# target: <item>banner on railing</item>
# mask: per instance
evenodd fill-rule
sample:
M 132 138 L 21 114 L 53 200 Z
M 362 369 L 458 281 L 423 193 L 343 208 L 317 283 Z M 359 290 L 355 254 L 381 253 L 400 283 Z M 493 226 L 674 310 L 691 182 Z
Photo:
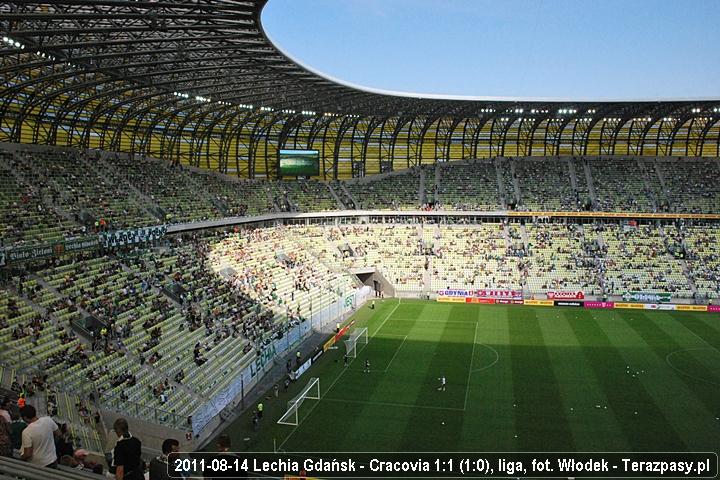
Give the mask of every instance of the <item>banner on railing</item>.
M 99 242 L 97 237 L 87 237 L 68 239 L 51 243 L 47 243 L 25 247 L 10 248 L 0 252 L 0 266 L 13 263 L 53 257 L 57 257 L 61 256 L 67 252 L 95 249 L 99 248 Z
M 622 295 L 622 299 L 626 302 L 645 303 L 667 303 L 671 301 L 671 293 L 661 293 L 639 292 L 627 292 Z
M 107 248 L 110 247 L 139 244 L 158 240 L 166 234 L 167 230 L 167 225 L 160 225 L 156 226 L 146 227 L 124 230 L 119 230 L 108 232 L 99 233 L 99 238 L 102 245 Z
M 448 289 L 444 290 L 438 290 L 437 292 L 440 297 L 449 297 L 453 298 L 464 297 L 487 298 L 499 298 L 522 299 L 522 291 L 517 290 L 499 289 L 479 289 L 475 290 L 459 289 Z

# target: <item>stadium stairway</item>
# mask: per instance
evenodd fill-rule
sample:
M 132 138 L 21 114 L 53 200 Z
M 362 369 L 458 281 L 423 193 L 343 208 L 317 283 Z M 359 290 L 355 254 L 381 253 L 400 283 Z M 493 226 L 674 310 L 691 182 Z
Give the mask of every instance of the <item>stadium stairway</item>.
M 81 159 L 86 168 L 94 170 L 100 179 L 109 176 L 112 180 L 126 189 L 128 195 L 152 217 L 160 221 L 164 220 L 160 213 L 159 206 L 148 197 L 141 192 L 117 171 L 117 167 L 111 162 L 106 161 L 105 157 L 109 156 L 108 152 L 97 152 L 94 158 L 89 158 Z M 105 155 L 100 154 L 105 153 Z
M 337 193 L 330 183 L 328 182 L 329 183 L 325 183 L 325 184 L 334 200 L 336 201 L 338 209 L 343 210 L 348 208 L 346 207 Z
M 52 469 L 36 466 L 27 462 L 18 459 L 6 457 L 0 457 L 0 480 L 15 480 L 19 479 L 24 480 L 101 480 L 108 477 L 67 467 L 60 466 L 56 469 Z
M 645 162 L 641 158 L 636 158 L 636 164 L 638 169 L 641 173 L 641 176 L 646 189 L 647 189 L 649 199 L 654 212 L 659 212 L 659 202 L 653 189 L 649 178 Z
M 514 158 L 509 159 L 510 170 L 512 178 L 513 186 L 513 190 L 517 205 L 521 205 L 522 194 L 519 180 L 516 169 L 516 162 Z
M 686 279 L 692 293 L 693 299 L 699 296 L 698 288 L 694 281 L 692 273 L 688 265 L 686 260 L 678 258 L 677 260 L 681 267 L 682 272 Z M 667 233 L 663 227 L 657 227 L 667 246 L 669 237 L 668 237 Z
M 351 193 L 347 188 L 344 182 L 339 182 L 339 187 L 341 188 L 344 195 L 344 198 L 346 198 L 352 202 L 352 205 L 345 205 L 350 209 L 358 209 L 359 204 L 358 203 Z
M 589 162 L 583 158 L 582 161 L 585 177 L 587 184 L 590 196 L 594 209 L 598 209 L 598 200 L 596 191 L 594 186 L 592 174 Z
M 667 201 L 671 211 L 675 211 L 675 205 L 672 204 L 671 201 L 672 196 L 669 191 L 665 177 L 660 164 L 656 158 L 653 162 L 655 174 L 656 174 L 662 189 L 662 193 Z
M 496 176 L 496 180 L 498 185 L 498 189 L 501 205 L 504 210 L 508 210 L 508 206 L 507 197 L 505 191 L 505 184 L 502 172 L 502 160 L 500 157 L 496 157 L 493 162 L 495 167 Z
M 419 170 L 419 176 L 418 195 L 419 205 L 425 205 L 427 202 L 425 187 L 425 169 L 421 167 Z
M 524 224 L 521 223 L 519 226 L 520 233 L 523 244 L 526 252 L 530 252 L 529 243 L 527 232 Z
M 437 203 L 440 190 L 441 186 L 441 181 L 442 173 L 441 164 L 439 161 L 435 164 L 433 190 L 433 201 Z
M 573 191 L 577 194 L 579 193 L 577 175 L 572 157 L 567 157 L 567 166 Z
M 139 202 L 151 215 L 153 217 L 161 221 L 164 221 L 164 216 L 163 211 L 155 201 L 141 191 L 134 185 L 129 180 L 127 176 L 119 174 L 115 176 L 115 180 L 121 182 L 131 192 L 135 195 Z M 116 168 L 111 161 L 106 160 L 110 153 L 106 155 L 99 154 L 96 161 L 98 163 L 102 171 L 111 172 L 116 171 Z

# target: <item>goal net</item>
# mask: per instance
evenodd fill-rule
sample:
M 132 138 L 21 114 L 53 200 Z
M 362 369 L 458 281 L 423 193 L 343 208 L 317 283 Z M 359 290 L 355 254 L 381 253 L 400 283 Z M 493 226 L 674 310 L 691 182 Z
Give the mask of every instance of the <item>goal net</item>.
M 366 345 L 368 342 L 368 333 L 367 328 L 362 328 L 354 330 L 349 334 L 349 338 L 344 341 L 346 348 L 347 356 L 351 358 L 356 358 L 357 354 L 357 349 L 358 345 Z
M 313 377 L 302 391 L 287 403 L 287 412 L 278 420 L 277 424 L 292 425 L 297 426 L 299 419 L 299 409 L 305 399 L 320 400 L 320 385 L 319 378 L 315 378 Z

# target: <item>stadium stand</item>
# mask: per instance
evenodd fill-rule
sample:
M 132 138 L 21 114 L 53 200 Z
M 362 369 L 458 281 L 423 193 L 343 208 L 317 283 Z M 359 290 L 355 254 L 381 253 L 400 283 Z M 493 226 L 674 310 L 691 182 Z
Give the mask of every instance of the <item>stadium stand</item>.
M 658 212 L 656 196 L 659 191 L 659 182 L 651 183 L 646 179 L 640 165 L 632 159 L 604 159 L 590 162 L 590 166 L 597 196 L 597 209 L 601 211 L 616 212 Z
M 336 210 L 338 206 L 330 191 L 328 186 L 324 183 L 312 180 L 301 180 L 299 181 L 280 181 L 274 184 L 276 193 L 275 198 L 276 202 L 282 211 L 318 212 L 319 211 Z
M 720 299 L 720 230 L 713 226 L 693 226 L 677 229 L 675 234 L 676 244 L 680 244 L 680 251 L 686 252 L 686 264 L 699 296 L 705 299 Z
M 168 223 L 187 221 L 203 220 L 220 216 L 219 208 L 212 203 L 208 194 L 204 192 L 198 182 L 180 165 L 172 165 L 158 160 L 143 158 L 134 158 L 118 156 L 114 161 L 118 169 L 124 174 L 124 178 L 141 192 L 148 197 L 150 201 L 158 206 L 163 219 Z M 198 196 L 198 191 L 203 192 Z
M 502 209 L 497 184 L 497 177 L 494 165 L 489 162 L 477 162 L 475 163 L 450 163 L 441 165 L 441 181 L 438 195 L 439 209 L 448 210 L 463 210 L 494 211 Z
M 360 205 L 360 209 L 389 209 L 404 210 L 417 209 L 420 205 L 419 193 L 420 183 L 420 174 L 418 169 L 411 169 L 407 171 L 382 175 L 370 181 L 358 182 L 347 182 L 346 186 L 352 196 Z
M 520 290 L 522 286 L 519 257 L 507 255 L 508 245 L 505 239 L 503 225 L 499 223 L 486 223 L 475 226 L 439 226 L 434 249 L 432 290 L 460 288 L 499 288 Z
M 549 159 L 540 161 L 533 159 L 518 159 L 515 163 L 516 173 L 520 183 L 521 193 L 521 201 L 518 210 L 539 211 L 578 211 L 579 197 L 573 189 L 569 174 L 567 161 Z
M 639 227 L 631 226 L 607 225 L 601 233 L 607 247 L 606 289 L 614 295 L 622 295 L 628 292 L 645 292 L 656 293 L 669 292 L 681 298 L 691 298 L 693 293 L 681 264 L 669 251 L 665 243 L 662 230 L 647 225 Z
M 528 269 L 526 281 L 530 294 L 543 294 L 549 291 L 582 291 L 591 295 L 599 295 L 601 292 L 602 250 L 593 236 L 592 227 L 570 224 L 537 223 L 525 225 L 529 244 Z M 584 234 L 590 229 L 589 235 Z
M 82 233 L 82 227 L 69 218 L 60 214 L 53 205 L 59 201 L 61 193 L 46 180 L 46 174 L 37 175 L 30 166 L 32 159 L 23 155 L 17 156 L 11 153 L 0 153 L 0 186 L 2 198 L 2 245 L 28 244 L 56 240 L 68 236 Z
M 685 213 L 716 213 L 720 211 L 720 163 L 716 160 L 684 160 L 678 159 L 674 161 L 660 161 L 656 162 L 658 173 L 663 183 L 671 211 Z

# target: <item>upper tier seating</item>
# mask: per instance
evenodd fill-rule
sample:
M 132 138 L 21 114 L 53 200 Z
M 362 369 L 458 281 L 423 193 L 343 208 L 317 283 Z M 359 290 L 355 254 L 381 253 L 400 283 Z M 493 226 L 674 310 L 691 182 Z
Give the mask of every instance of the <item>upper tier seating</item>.
M 441 176 L 440 189 L 437 196 L 441 209 L 448 210 L 463 210 L 494 211 L 502 209 L 498 190 L 495 166 L 490 162 L 478 162 L 470 164 L 457 163 L 445 164 L 441 166 Z

